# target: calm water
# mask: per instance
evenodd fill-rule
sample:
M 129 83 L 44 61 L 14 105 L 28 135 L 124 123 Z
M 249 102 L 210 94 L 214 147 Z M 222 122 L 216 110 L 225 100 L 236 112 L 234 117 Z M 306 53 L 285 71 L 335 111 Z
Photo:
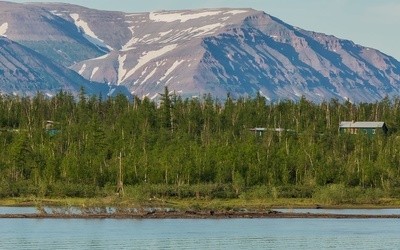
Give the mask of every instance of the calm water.
M 341 214 L 358 215 L 362 214 L 373 215 L 400 215 L 400 209 L 394 208 L 396 209 L 305 209 L 299 208 L 301 209 L 276 209 L 274 210 L 282 212 L 307 213 L 313 213 L 320 214 L 318 213 L 329 214 Z M 400 245 L 399 248 L 400 250 Z
M 144 220 L 120 219 L 0 219 L 0 249 L 160 249 L 400 249 L 400 220 L 396 219 L 194 219 L 148 219 Z

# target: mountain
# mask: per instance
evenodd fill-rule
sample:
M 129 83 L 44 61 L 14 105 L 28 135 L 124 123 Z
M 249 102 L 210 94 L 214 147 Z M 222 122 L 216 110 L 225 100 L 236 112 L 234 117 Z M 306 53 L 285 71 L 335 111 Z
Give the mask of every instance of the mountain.
M 39 91 L 51 96 L 62 90 L 75 94 L 78 94 L 82 85 L 88 93 L 95 94 L 107 94 L 109 90 L 108 86 L 104 84 L 91 83 L 75 72 L 62 66 L 55 64 L 40 54 L 4 37 L 0 37 L 0 84 L 1 92 L 4 93 L 34 96 Z
M 65 63 L 59 63 L 56 56 L 45 51 L 56 50 L 55 43 L 51 41 L 51 37 L 56 37 L 55 33 L 60 32 L 56 29 L 52 32 L 47 26 L 32 22 L 29 26 L 22 25 L 16 34 L 22 44 L 12 40 L 4 33 L 8 32 L 12 33 L 7 22 L 0 25 L 0 93 L 5 94 L 14 94 L 31 96 L 35 95 L 40 91 L 50 96 L 54 95 L 61 90 L 69 92 L 75 95 L 79 93 L 82 85 L 88 94 L 105 95 L 121 92 L 128 95 L 130 93 L 123 87 L 116 87 L 109 84 L 88 81 L 76 72 L 64 66 Z M 27 12 L 18 4 L 10 4 L 16 8 L 6 8 L 9 4 L 7 3 L 3 7 L 4 2 L 0 2 L 1 10 L 12 16 L 9 20 L 14 20 L 11 24 L 17 22 L 19 19 L 32 21 L 36 16 L 34 8 L 31 13 Z M 96 50 L 99 50 L 85 39 L 77 40 L 75 50 L 77 55 L 82 55 L 82 49 L 79 49 L 83 44 Z M 28 32 L 33 30 L 35 34 L 40 30 L 46 40 L 39 42 L 36 41 L 44 38 L 38 35 L 30 35 Z M 86 59 L 98 55 L 102 55 L 101 51 L 81 59 Z M 65 52 L 64 57 L 61 61 L 66 62 L 69 57 Z M 24 14 L 31 18 L 23 18 Z M 32 48 L 27 48 L 30 44 Z M 28 46 L 21 45 L 26 43 Z
M 229 93 L 233 97 L 261 94 L 271 101 L 282 99 L 299 100 L 302 96 L 317 102 L 334 98 L 356 102 L 368 102 L 380 100 L 386 96 L 399 96 L 400 72 L 400 62 L 393 58 L 374 49 L 355 44 L 350 41 L 319 33 L 304 30 L 286 23 L 261 11 L 250 9 L 208 9 L 177 11 L 160 11 L 148 13 L 130 13 L 96 10 L 74 5 L 58 3 L 34 3 L 18 4 L 0 1 L 0 34 L 33 50 L 49 59 L 52 63 L 68 67 L 78 73 L 88 81 L 112 84 L 127 88 L 131 93 L 141 97 L 157 98 L 166 86 L 171 90 L 185 97 L 197 96 L 209 93 L 223 99 Z

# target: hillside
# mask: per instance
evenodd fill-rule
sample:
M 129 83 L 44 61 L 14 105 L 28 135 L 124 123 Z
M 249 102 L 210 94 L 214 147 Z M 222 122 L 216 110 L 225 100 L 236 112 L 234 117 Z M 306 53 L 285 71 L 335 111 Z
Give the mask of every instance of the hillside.
M 107 85 L 103 84 L 90 83 L 75 72 L 60 65 L 56 64 L 34 51 L 4 37 L 0 37 L 0 89 L 2 94 L 15 94 L 32 96 L 37 94 L 39 90 L 50 97 L 62 90 L 75 94 L 79 93 L 80 88 L 82 85 L 89 94 L 100 94 L 107 95 L 109 89 Z

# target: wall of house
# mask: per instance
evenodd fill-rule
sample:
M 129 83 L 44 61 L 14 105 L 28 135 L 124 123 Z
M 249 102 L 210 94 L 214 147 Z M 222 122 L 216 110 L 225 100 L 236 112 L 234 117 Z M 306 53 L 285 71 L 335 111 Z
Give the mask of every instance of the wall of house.
M 343 133 L 358 134 L 363 133 L 371 136 L 377 134 L 381 129 L 377 128 L 340 128 L 340 132 Z M 382 129 L 382 130 L 383 133 L 386 134 L 387 130 Z

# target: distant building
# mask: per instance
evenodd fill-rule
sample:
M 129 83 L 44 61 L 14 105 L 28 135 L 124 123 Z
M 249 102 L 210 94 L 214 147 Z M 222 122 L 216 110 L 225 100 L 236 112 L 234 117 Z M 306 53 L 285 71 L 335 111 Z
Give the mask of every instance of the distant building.
M 383 122 L 361 122 L 349 121 L 345 121 L 340 123 L 339 130 L 340 128 L 340 133 L 344 133 L 357 134 L 363 133 L 369 135 L 374 135 L 380 133 L 387 134 L 388 130 L 386 124 Z
M 60 129 L 55 127 L 58 127 L 59 123 L 58 122 L 50 121 L 50 120 L 46 122 L 46 126 L 45 129 L 48 135 L 52 136 L 61 131 L 60 130 Z
M 248 130 L 252 131 L 256 134 L 261 136 L 265 131 L 280 132 L 278 133 L 285 132 L 296 132 L 296 131 L 291 129 L 275 128 L 251 128 Z

